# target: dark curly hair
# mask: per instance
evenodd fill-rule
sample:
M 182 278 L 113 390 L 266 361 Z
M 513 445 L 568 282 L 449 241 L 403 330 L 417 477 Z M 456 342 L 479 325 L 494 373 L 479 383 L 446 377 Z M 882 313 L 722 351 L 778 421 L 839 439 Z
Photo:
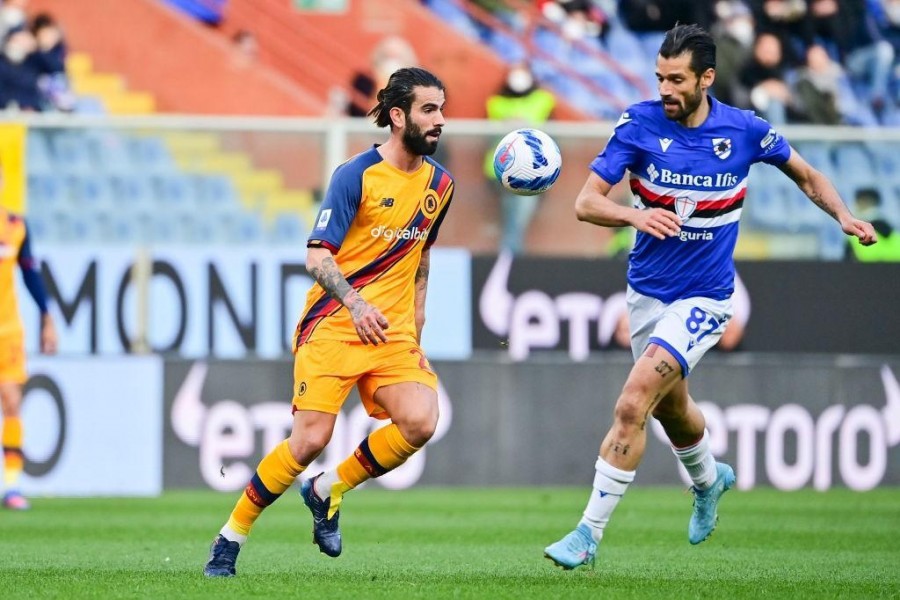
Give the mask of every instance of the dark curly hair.
M 408 117 L 410 113 L 411 106 L 415 96 L 414 88 L 418 86 L 425 87 L 435 87 L 441 90 L 445 89 L 443 83 L 434 75 L 425 69 L 413 67 L 399 69 L 391 75 L 385 88 L 378 91 L 377 96 L 378 103 L 369 111 L 368 116 L 373 117 L 377 127 L 388 127 L 391 123 L 390 110 L 395 107 L 401 108 Z
M 691 61 L 690 68 L 698 77 L 708 69 L 716 67 L 716 44 L 711 35 L 697 24 L 678 24 L 667 32 L 659 50 L 659 55 L 667 59 L 679 56 L 686 52 L 691 52 Z

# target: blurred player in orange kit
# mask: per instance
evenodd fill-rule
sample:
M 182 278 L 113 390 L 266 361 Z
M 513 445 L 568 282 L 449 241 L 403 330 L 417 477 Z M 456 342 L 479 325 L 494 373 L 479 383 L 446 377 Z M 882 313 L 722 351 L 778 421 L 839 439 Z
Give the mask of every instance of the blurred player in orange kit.
M 399 467 L 432 437 L 438 420 L 437 378 L 419 344 L 425 319 L 425 304 L 431 247 L 451 201 L 455 183 L 447 171 L 433 159 L 444 124 L 444 86 L 434 75 L 421 68 L 402 68 L 394 72 L 377 96 L 378 103 L 369 113 L 379 127 L 390 127 L 390 139 L 353 157 L 335 170 L 307 245 L 307 269 L 315 280 L 294 337 L 294 425 L 290 436 L 262 460 L 228 520 L 213 543 L 204 572 L 209 577 L 233 577 L 238 553 L 263 509 L 276 500 L 323 450 L 330 440 L 340 408 L 355 384 L 370 416 L 392 422 L 368 435 L 338 467 L 305 481 L 299 494 L 313 515 L 313 539 L 323 553 L 336 558 L 342 549 L 338 520 L 342 496 L 365 481 Z
M 36 261 L 32 253 L 28 227 L 22 217 L 0 206 L 0 403 L 3 417 L 2 430 L 2 441 L 4 460 L 4 486 L 3 507 L 15 510 L 27 510 L 30 506 L 18 488 L 18 481 L 24 466 L 23 445 L 23 430 L 20 412 L 24 384 L 27 379 L 24 336 L 24 326 L 19 312 L 15 288 L 16 264 L 21 268 L 25 284 L 41 313 L 40 349 L 42 353 L 51 354 L 56 352 L 57 336 L 52 318 L 48 311 L 46 290 Z

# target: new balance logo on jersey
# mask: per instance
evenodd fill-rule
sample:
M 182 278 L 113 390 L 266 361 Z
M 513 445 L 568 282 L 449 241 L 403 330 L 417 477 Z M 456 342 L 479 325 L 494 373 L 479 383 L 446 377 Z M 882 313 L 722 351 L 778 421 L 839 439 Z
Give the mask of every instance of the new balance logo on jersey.
M 386 197 L 388 198 L 382 198 L 379 204 L 380 208 L 381 207 L 389 208 L 394 206 L 394 198 Z
M 666 152 L 671 144 L 673 140 L 669 138 L 660 138 L 659 141 L 660 146 L 663 152 Z

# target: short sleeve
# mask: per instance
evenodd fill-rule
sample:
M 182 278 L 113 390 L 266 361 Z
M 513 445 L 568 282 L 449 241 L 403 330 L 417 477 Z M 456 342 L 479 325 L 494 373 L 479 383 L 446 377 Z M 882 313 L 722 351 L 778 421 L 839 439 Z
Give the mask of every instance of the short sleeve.
M 360 205 L 362 196 L 362 172 L 352 168 L 350 163 L 345 163 L 335 171 L 317 216 L 315 225 L 308 239 L 307 246 L 324 245 L 335 251 L 339 250 Z
M 590 164 L 591 170 L 610 184 L 617 184 L 624 176 L 626 171 L 633 166 L 637 151 L 633 141 L 638 125 L 633 122 L 632 118 L 628 112 L 624 112 L 617 123 L 615 128 L 604 149 Z
M 780 134 L 767 121 L 754 115 L 750 120 L 749 138 L 752 146 L 755 151 L 753 162 L 763 162 L 777 166 L 783 164 L 790 158 L 791 148 L 785 138 Z

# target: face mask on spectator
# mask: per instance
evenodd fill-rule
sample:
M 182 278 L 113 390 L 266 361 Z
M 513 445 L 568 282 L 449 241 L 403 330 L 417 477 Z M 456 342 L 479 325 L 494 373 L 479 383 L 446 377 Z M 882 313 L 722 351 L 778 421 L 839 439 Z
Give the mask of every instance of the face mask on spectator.
M 24 48 L 18 46 L 12 45 L 8 45 L 4 53 L 8 60 L 13 63 L 16 64 L 22 63 L 28 54 L 28 51 Z
M 755 38 L 754 26 L 751 20 L 747 18 L 735 18 L 727 26 L 727 30 L 732 37 L 739 42 L 742 46 L 747 47 L 751 46 Z
M 900 3 L 892 2 L 885 6 L 888 18 L 892 24 L 896 25 L 900 24 Z
M 25 23 L 26 17 L 25 13 L 21 8 L 9 6 L 2 9 L 2 14 L 0 17 L 7 30 L 20 26 Z
M 509 74 L 507 78 L 507 85 L 509 89 L 516 93 L 522 93 L 531 88 L 534 82 L 531 74 L 526 69 L 514 69 Z

